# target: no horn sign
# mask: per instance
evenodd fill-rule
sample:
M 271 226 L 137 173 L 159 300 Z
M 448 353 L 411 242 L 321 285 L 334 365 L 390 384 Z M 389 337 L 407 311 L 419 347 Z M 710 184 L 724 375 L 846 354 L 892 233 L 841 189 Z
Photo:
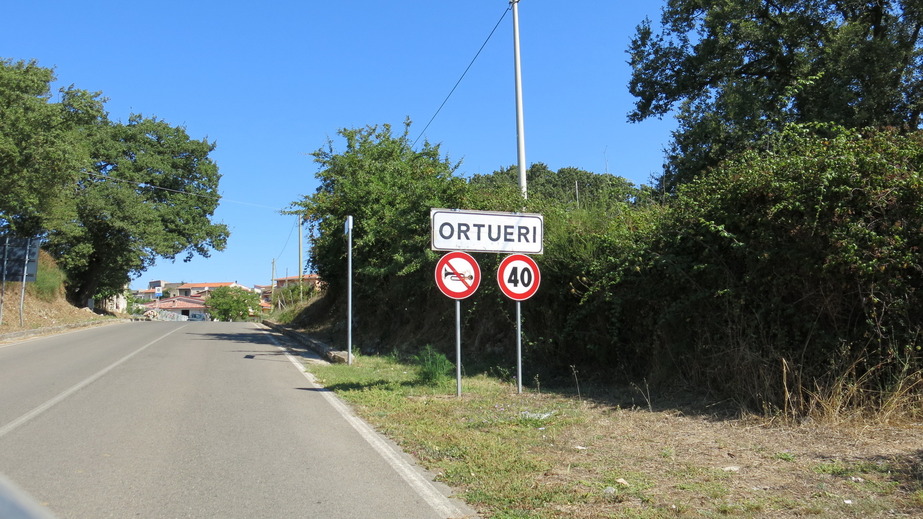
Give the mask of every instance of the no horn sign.
M 463 252 L 455 251 L 444 255 L 437 263 L 435 271 L 435 277 L 437 285 L 444 295 L 457 300 L 464 299 L 473 294 L 479 286 L 481 277 L 480 267 L 473 257 Z
M 478 211 L 468 211 L 445 209 L 431 209 L 431 241 L 433 250 L 505 253 L 540 254 L 543 252 L 543 216 L 539 214 Z

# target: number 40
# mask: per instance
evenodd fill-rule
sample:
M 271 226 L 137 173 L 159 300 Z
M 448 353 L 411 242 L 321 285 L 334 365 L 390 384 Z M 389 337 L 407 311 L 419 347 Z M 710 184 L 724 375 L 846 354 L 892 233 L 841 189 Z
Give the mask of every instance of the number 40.
M 527 288 L 531 285 L 534 279 L 532 270 L 527 266 L 521 268 L 516 266 L 514 266 L 509 269 L 509 274 L 507 280 L 507 284 L 512 287 L 519 287 L 521 285 Z

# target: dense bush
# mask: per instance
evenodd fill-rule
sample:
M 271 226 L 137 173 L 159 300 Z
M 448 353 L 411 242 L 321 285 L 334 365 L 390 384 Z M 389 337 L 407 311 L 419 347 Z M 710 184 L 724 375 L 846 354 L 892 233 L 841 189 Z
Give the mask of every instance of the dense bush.
M 526 374 L 565 375 L 576 365 L 583 374 L 696 385 L 737 399 L 745 405 L 785 409 L 793 414 L 808 412 L 825 390 L 849 381 L 856 397 L 848 406 L 874 403 L 915 381 L 923 370 L 920 349 L 921 320 L 913 311 L 921 306 L 923 226 L 923 149 L 920 135 L 792 126 L 665 198 L 616 177 L 567 168 L 555 172 L 538 163 L 529 168 L 529 199 L 521 199 L 513 168 L 464 180 L 453 175 L 455 166 L 439 156 L 438 146 L 412 152 L 405 134 L 395 138 L 388 127 L 342 131 L 347 151 L 321 150 L 314 155 L 322 167 L 320 190 L 298 204 L 319 232 L 311 255 L 315 267 L 341 301 L 333 311 L 344 314 L 345 240 L 342 226 L 346 215 L 356 215 L 354 257 L 357 343 L 366 351 L 417 350 L 426 343 L 448 353 L 454 343 L 454 304 L 437 291 L 431 274 L 439 255 L 429 250 L 429 209 L 435 207 L 536 212 L 545 217 L 545 253 L 536 258 L 542 272 L 542 288 L 523 307 Z M 463 302 L 465 365 L 512 366 L 515 340 L 514 304 L 501 295 L 493 279 L 501 256 L 478 253 L 483 278 L 478 293 Z
M 923 367 L 920 354 L 923 235 L 923 148 L 920 134 L 906 136 L 893 132 L 854 132 L 827 128 L 820 136 L 801 127 L 793 127 L 681 189 L 653 243 L 634 295 L 636 322 L 651 321 L 650 360 L 663 375 L 676 375 L 755 405 L 767 403 L 797 413 L 809 411 L 820 390 L 849 380 L 858 387 L 856 404 L 864 404 L 890 392 Z M 617 298 L 622 290 L 610 287 Z

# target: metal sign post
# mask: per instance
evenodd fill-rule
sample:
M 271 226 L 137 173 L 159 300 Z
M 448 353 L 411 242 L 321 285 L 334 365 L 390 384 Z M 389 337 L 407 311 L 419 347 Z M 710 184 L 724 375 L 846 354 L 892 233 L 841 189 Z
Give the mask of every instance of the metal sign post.
M 23 264 L 21 282 L 20 306 L 19 310 L 20 318 L 20 327 L 24 327 L 24 310 L 25 290 L 27 275 L 29 268 L 29 260 L 30 260 L 28 252 L 24 255 Z M 26 239 L 26 251 L 30 251 L 32 244 L 31 239 Z
M 348 276 L 347 303 L 348 307 L 347 312 L 347 364 L 351 366 L 352 356 L 352 328 L 353 324 L 352 313 L 352 252 L 353 230 L 353 216 L 348 215 L 345 224 L 345 229 L 348 239 Z
M 24 326 L 24 307 L 25 283 L 36 281 L 40 243 L 39 238 L 12 238 L 8 236 L 4 236 L 0 245 L 2 259 L 2 270 L 0 274 L 2 281 L 0 288 L 0 323 L 2 323 L 3 312 L 2 307 L 5 300 L 5 281 L 21 282 L 20 317 L 20 326 Z
M 456 319 L 456 396 L 460 397 L 462 393 L 462 371 L 461 354 L 462 356 L 461 347 L 461 303 L 459 299 L 455 299 Z
M 540 284 L 541 275 L 538 266 L 531 257 L 520 254 L 515 254 L 507 257 L 502 260 L 497 273 L 497 281 L 502 292 L 508 297 L 516 301 L 516 313 L 517 335 L 516 347 L 517 369 L 517 387 L 518 393 L 522 393 L 522 334 L 521 301 L 528 299 L 535 294 Z
M 5 298 L 5 290 L 7 266 L 9 243 L 9 237 L 4 237 L 2 272 L 0 272 L 2 279 L 2 286 L 0 286 L 0 324 L 2 324 L 3 314 L 3 309 Z
M 460 300 L 468 297 L 474 293 L 479 286 L 481 275 L 479 266 L 472 256 L 463 252 L 455 251 L 444 255 L 437 263 L 435 271 L 436 284 L 444 295 L 456 300 L 456 371 L 457 390 L 456 396 L 461 396 L 462 391 L 461 378 L 461 311 Z
M 521 71 L 520 44 L 518 0 L 510 0 L 513 16 L 514 56 L 515 91 L 516 103 L 517 152 L 517 163 L 519 175 L 519 184 L 523 198 L 527 200 L 527 173 L 526 168 L 525 145 Z

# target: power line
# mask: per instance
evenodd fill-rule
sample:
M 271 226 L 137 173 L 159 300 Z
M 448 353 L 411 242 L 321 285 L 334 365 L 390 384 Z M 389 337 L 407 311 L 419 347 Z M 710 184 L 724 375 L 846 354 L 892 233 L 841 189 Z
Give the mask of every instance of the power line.
M 411 148 L 415 147 L 417 143 L 446 104 L 451 96 L 457 88 L 466 75 L 505 17 L 505 15 L 512 9 L 508 6 L 507 9 L 502 13 L 500 18 L 475 55 L 463 73 L 432 117 L 423 129 L 418 137 L 412 144 Z
M 281 209 L 264 205 L 227 199 L 220 195 L 214 195 L 202 193 L 193 193 L 154 185 L 149 183 L 117 178 L 112 176 L 88 171 L 87 175 L 101 178 L 119 183 L 124 183 L 146 188 L 194 196 L 231 203 L 250 206 L 259 208 L 270 209 L 276 211 L 281 211 Z
M 111 176 L 92 172 L 87 172 L 88 175 L 119 183 L 130 184 L 134 186 L 170 192 L 195 196 L 232 203 L 273 210 L 281 213 L 280 209 L 264 205 L 226 199 L 219 195 L 213 195 L 201 193 L 193 193 L 154 185 L 148 183 L 116 178 Z M 285 251 L 296 226 L 299 226 L 297 221 L 292 227 L 286 241 L 277 257 L 274 259 L 279 259 Z
M 296 223 L 292 225 L 292 227 L 284 245 L 282 249 L 275 259 L 280 259 L 285 250 L 291 238 L 293 232 L 295 228 L 300 222 L 301 221 L 296 221 Z

